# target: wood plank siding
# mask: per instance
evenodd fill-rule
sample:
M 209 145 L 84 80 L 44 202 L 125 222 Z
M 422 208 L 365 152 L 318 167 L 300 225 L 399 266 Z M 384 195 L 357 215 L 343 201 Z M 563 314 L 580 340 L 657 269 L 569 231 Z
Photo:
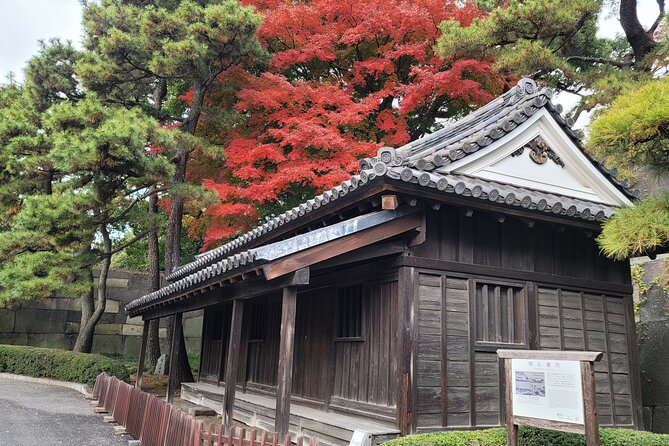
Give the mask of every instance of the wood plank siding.
M 421 272 L 419 276 L 418 301 L 418 356 L 417 424 L 419 431 L 442 427 L 499 425 L 502 421 L 501 402 L 503 395 L 499 365 L 494 347 L 477 341 L 476 332 L 469 328 L 475 320 L 470 313 L 473 309 L 469 287 L 476 284 L 475 280 L 453 276 L 448 273 Z M 538 286 L 539 349 L 604 351 L 604 358 L 594 365 L 600 425 L 632 426 L 634 422 L 629 371 L 628 347 L 624 311 L 624 297 L 598 295 Z M 441 348 L 441 338 L 446 338 L 445 349 Z M 441 404 L 444 392 L 446 404 Z M 505 348 L 514 346 L 508 343 Z
M 426 209 L 427 241 L 413 248 L 412 255 L 421 258 L 492 267 L 522 272 L 528 272 L 619 284 L 630 284 L 629 262 L 612 261 L 601 255 L 592 232 L 538 221 L 524 220 L 507 216 L 502 221 L 501 215 L 475 211 L 469 212 L 465 209 L 452 206 L 444 206 L 438 211 Z
M 461 209 L 447 207 L 445 212 L 430 212 L 427 217 L 427 242 L 414 248 L 409 264 L 418 267 L 417 282 L 417 431 L 427 431 L 454 427 L 503 425 L 503 373 L 495 352 L 499 348 L 603 351 L 605 359 L 595 364 L 596 385 L 599 421 L 602 425 L 633 426 L 638 423 L 634 416 L 633 377 L 630 373 L 630 348 L 635 347 L 629 337 L 626 308 L 631 297 L 625 291 L 630 281 L 627 263 L 611 261 L 600 256 L 592 236 L 582 231 L 538 222 L 529 225 L 524 221 L 507 217 L 502 223 L 493 214 L 475 213 L 470 216 Z M 535 282 L 516 274 L 509 277 L 496 273 L 507 270 L 550 274 L 552 283 Z M 620 292 L 592 290 L 592 280 L 618 285 Z M 464 264 L 476 265 L 468 270 L 464 268 L 442 269 L 437 267 Z M 583 287 L 575 286 L 582 279 Z M 554 285 L 565 281 L 565 286 Z
M 318 285 L 298 290 L 292 387 L 292 397 L 307 405 L 350 413 L 365 413 L 384 421 L 395 421 L 397 357 L 396 351 L 397 311 L 397 274 L 385 270 L 377 271 L 376 277 L 362 282 L 355 271 L 342 270 L 329 276 L 336 280 L 328 285 Z M 280 332 L 281 300 L 278 294 L 248 300 L 245 305 L 239 363 L 238 386 L 251 391 L 272 394 L 276 393 Z M 222 364 L 217 358 L 221 345 L 221 335 L 211 327 L 217 324 L 229 330 L 230 310 L 206 309 L 203 345 L 202 380 L 211 382 Z M 349 296 L 349 300 L 359 300 L 359 307 L 347 307 L 346 312 L 359 311 L 358 315 L 348 314 L 340 316 L 346 320 L 357 320 L 361 330 L 359 338 L 339 338 L 335 324 L 339 310 L 337 303 L 338 290 L 359 290 L 355 296 Z

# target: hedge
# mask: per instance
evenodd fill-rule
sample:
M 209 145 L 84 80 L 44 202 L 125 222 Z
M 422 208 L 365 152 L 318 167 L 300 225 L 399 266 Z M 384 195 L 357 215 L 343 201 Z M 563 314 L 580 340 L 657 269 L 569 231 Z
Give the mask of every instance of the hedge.
M 69 351 L 32 347 L 8 345 L 0 345 L 0 372 L 17 374 L 35 377 L 43 377 L 72 382 L 82 383 L 90 385 L 94 384 L 96 378 L 102 371 L 127 382 L 129 378 L 128 370 L 121 361 L 96 354 L 77 353 Z
M 386 442 L 382 446 L 506 446 L 506 428 L 493 428 L 482 430 L 440 432 L 403 437 Z M 669 446 L 669 435 L 665 435 L 619 428 L 601 428 L 600 435 L 602 446 L 621 446 L 625 445 L 648 446 Z M 585 436 L 526 427 L 520 427 L 519 446 L 585 446 Z

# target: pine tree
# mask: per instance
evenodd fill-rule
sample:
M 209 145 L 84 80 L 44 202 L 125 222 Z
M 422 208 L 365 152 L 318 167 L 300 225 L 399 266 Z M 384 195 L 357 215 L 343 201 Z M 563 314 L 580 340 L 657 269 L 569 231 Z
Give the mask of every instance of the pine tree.
M 89 2 L 84 7 L 85 43 L 90 55 L 81 66 L 81 73 L 87 86 L 101 95 L 106 101 L 127 106 L 141 106 L 186 136 L 196 134 L 206 96 L 220 75 L 235 64 L 246 63 L 250 65 L 263 58 L 265 53 L 258 43 L 255 34 L 261 19 L 251 8 L 242 6 L 235 0 L 214 0 L 202 3 L 191 0 L 120 1 L 104 0 L 98 3 Z M 174 168 L 170 184 L 165 252 L 165 270 L 168 274 L 179 265 L 185 196 L 194 189 L 186 186 L 186 168 L 194 147 L 192 139 L 183 137 L 183 143 L 171 158 Z M 182 337 L 180 344 L 179 382 L 193 379 L 186 357 L 185 344 Z M 187 89 L 192 92 L 192 100 L 186 109 L 175 98 Z M 168 318 L 168 339 L 170 343 L 174 318 Z
M 106 282 L 112 255 L 124 246 L 113 247 L 113 233 L 145 217 L 135 206 L 143 199 L 146 188 L 172 173 L 172 166 L 163 158 L 151 156 L 148 149 L 151 143 L 171 149 L 173 136 L 140 110 L 104 104 L 94 93 L 84 91 L 77 81 L 75 66 L 80 54 L 68 44 L 53 41 L 31 60 L 26 71 L 26 85 L 5 87 L 5 93 L 13 98 L 0 107 L 0 150 L 8 183 L 2 194 L 6 230 L 0 234 L 0 283 L 11 284 L 0 290 L 0 298 L 16 300 L 65 294 L 81 296 L 82 317 L 79 334 L 74 347 L 76 351 L 90 351 L 95 326 L 104 312 L 106 301 Z M 101 268 L 95 296 L 92 269 L 96 264 Z M 124 244 L 132 244 L 139 236 Z

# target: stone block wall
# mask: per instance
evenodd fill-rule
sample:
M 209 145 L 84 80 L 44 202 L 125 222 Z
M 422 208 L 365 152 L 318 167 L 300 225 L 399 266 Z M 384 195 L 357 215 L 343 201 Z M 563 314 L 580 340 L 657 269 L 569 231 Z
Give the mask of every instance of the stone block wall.
M 654 432 L 669 434 L 669 341 L 669 297 L 666 292 L 666 288 L 669 271 L 669 256 L 662 256 L 652 262 L 648 258 L 636 260 L 636 264 L 643 268 L 641 279 L 644 285 L 635 284 L 635 293 L 639 308 L 637 316 L 637 329 L 641 373 L 642 400 L 644 408 L 644 424 L 646 429 Z
M 68 349 L 73 347 L 79 329 L 81 316 L 79 299 L 64 297 L 54 297 L 46 299 L 36 299 L 11 305 L 0 304 L 0 344 L 9 344 Z M 96 328 L 93 344 L 93 353 L 121 353 L 130 357 L 138 357 L 143 323 L 141 318 L 130 318 L 123 309 L 127 303 L 148 293 L 150 282 L 146 272 L 113 270 L 108 279 L 108 298 L 105 311 Z M 202 312 L 192 312 L 184 314 L 184 331 L 188 353 L 199 354 L 202 324 Z M 160 328 L 161 340 L 166 338 L 166 328 Z M 165 352 L 164 341 L 161 346 Z

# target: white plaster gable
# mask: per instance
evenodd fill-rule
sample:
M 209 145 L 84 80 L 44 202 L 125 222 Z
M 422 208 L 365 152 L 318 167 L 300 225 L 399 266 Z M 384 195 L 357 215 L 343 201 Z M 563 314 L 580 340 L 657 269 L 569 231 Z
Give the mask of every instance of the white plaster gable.
M 439 169 L 443 173 L 463 174 L 489 180 L 616 206 L 631 205 L 630 200 L 596 168 L 562 129 L 547 110 L 543 109 L 531 117 L 517 128 L 484 149 Z M 550 158 L 543 164 L 536 164 L 529 156 L 530 149 L 526 148 L 520 156 L 511 155 L 537 137 L 541 137 L 564 164 L 563 168 Z

